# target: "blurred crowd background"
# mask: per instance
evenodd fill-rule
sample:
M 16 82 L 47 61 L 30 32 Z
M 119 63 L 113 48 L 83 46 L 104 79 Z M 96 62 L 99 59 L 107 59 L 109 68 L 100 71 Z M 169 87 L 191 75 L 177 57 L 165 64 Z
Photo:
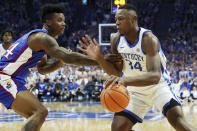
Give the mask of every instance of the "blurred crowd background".
M 183 102 L 195 102 L 197 98 L 197 20 L 197 0 L 127 0 L 127 2 L 136 5 L 138 12 L 138 20 L 139 26 L 150 29 L 158 36 L 163 50 L 168 60 L 167 67 L 171 75 L 172 86 L 178 97 L 180 97 Z M 111 13 L 111 0 L 89 0 L 85 4 L 83 0 L 75 0 L 71 1 L 67 0 L 17 0 L 13 2 L 13 0 L 1 0 L 0 3 L 2 5 L 0 9 L 0 32 L 8 28 L 14 32 L 13 42 L 22 35 L 31 30 L 37 28 L 42 28 L 40 20 L 40 10 L 41 6 L 47 3 L 58 3 L 66 7 L 65 15 L 67 27 L 63 36 L 59 37 L 57 40 L 61 46 L 68 48 L 74 51 L 80 52 L 77 47 L 79 46 L 78 41 L 80 38 L 86 34 L 98 39 L 98 23 L 115 23 L 114 14 Z M 26 86 L 42 101 L 99 101 L 99 96 L 103 86 L 103 82 L 107 76 L 100 67 L 87 67 L 68 65 L 66 65 L 55 72 L 45 75 L 41 75 L 33 68 L 28 77 Z M 110 53 L 110 46 L 103 46 L 102 50 L 104 54 Z

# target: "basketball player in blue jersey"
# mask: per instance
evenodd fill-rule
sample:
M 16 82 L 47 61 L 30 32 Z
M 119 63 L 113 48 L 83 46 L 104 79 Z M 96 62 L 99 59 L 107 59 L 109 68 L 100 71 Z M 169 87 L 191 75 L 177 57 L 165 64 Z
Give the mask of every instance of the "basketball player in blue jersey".
M 170 124 L 178 131 L 196 131 L 184 118 L 181 107 L 180 103 L 177 98 L 172 91 L 170 85 L 169 75 L 166 69 L 166 59 L 161 49 L 159 41 L 155 35 L 151 31 L 138 26 L 137 21 L 137 13 L 136 8 L 132 5 L 127 4 L 119 8 L 115 16 L 116 24 L 118 31 L 115 35 L 111 40 L 112 51 L 114 54 L 118 53 L 122 56 L 123 60 L 122 70 L 121 68 L 121 64 L 111 63 L 108 61 L 106 61 L 100 52 L 100 47 L 94 38 L 92 42 L 92 39 L 87 35 L 79 43 L 86 49 L 80 48 L 80 49 L 96 60 L 106 73 L 110 75 L 114 75 L 108 81 L 107 79 L 106 85 L 112 85 L 116 83 L 123 84 L 125 85 L 130 93 L 130 101 L 128 107 L 121 112 L 115 113 L 115 115 L 112 124 L 112 131 L 130 131 L 134 125 L 138 122 L 142 123 L 144 117 L 146 113 L 152 105 L 155 105 L 167 118 Z
M 57 69 L 66 63 L 78 65 L 98 65 L 96 61 L 87 56 L 75 52 L 71 52 L 64 48 L 58 46 L 58 44 L 54 38 L 58 36 L 63 34 L 66 25 L 65 22 L 64 12 L 64 8 L 58 5 L 53 5 L 49 4 L 44 6 L 42 10 L 41 18 L 43 23 L 43 29 L 36 29 L 31 31 L 20 38 L 10 47 L 2 57 L 0 61 L 0 102 L 8 109 L 13 109 L 17 113 L 28 119 L 22 129 L 24 131 L 39 131 L 48 113 L 47 109 L 43 106 L 35 96 L 26 89 L 25 84 L 25 79 L 29 73 L 29 69 L 37 65 L 39 73 L 44 74 L 51 72 Z M 48 63 L 46 57 L 42 57 L 46 54 L 57 59 L 54 63 Z

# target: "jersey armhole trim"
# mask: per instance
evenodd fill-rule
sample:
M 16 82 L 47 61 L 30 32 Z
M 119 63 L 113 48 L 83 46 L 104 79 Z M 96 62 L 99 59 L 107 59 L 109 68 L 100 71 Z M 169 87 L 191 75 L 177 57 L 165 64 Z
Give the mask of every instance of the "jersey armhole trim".
M 143 54 L 146 54 L 143 49 L 142 44 L 144 34 L 148 32 L 153 32 L 149 30 L 145 31 L 144 31 L 142 35 L 141 45 L 141 49 Z
M 116 48 L 118 51 L 118 49 L 120 38 L 121 34 L 120 36 L 119 34 L 118 39 L 116 43 Z

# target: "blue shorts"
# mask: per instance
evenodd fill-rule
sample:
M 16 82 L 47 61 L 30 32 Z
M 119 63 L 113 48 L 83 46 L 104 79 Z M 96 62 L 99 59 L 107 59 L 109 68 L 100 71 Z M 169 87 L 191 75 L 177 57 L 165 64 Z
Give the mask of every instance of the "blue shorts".
M 11 76 L 3 74 L 0 74 L 0 102 L 8 109 L 10 109 L 13 101 L 14 101 L 18 92 L 25 90 L 27 90 L 27 89 L 24 85 L 22 81 L 21 83 L 21 80 L 14 78 L 11 77 Z

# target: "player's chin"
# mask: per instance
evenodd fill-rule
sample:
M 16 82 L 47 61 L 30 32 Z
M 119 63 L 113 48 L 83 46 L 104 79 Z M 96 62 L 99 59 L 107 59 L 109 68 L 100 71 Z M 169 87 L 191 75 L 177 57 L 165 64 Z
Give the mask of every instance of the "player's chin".
M 124 35 L 124 33 L 120 31 L 118 31 L 120 35 Z
M 59 31 L 58 36 L 60 36 L 64 34 L 64 30 L 60 30 L 62 31 Z

